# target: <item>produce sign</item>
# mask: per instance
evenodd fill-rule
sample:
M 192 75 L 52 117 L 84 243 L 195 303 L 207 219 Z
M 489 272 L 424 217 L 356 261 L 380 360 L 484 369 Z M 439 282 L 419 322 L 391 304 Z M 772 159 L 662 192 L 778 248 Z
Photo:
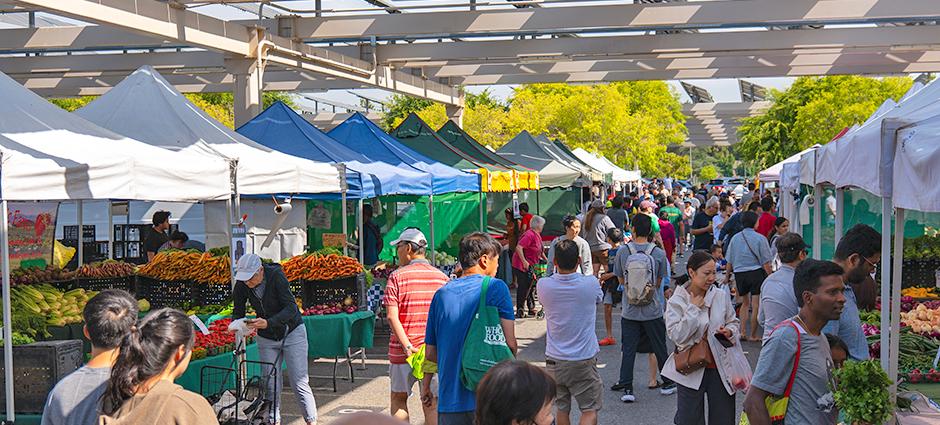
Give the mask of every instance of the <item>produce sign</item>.
M 18 268 L 22 265 L 52 265 L 52 260 L 58 203 L 11 203 L 8 212 L 10 260 L 10 268 Z
M 152 261 L 138 269 L 139 274 L 150 278 L 167 281 L 191 280 L 201 283 L 224 285 L 230 283 L 230 258 L 226 255 L 214 256 L 210 253 L 203 253 L 196 251 L 167 250 L 158 253 Z
M 235 347 L 235 333 L 228 330 L 228 327 L 232 320 L 228 318 L 214 321 L 208 327 L 210 333 L 206 335 L 200 332 L 196 332 L 194 347 L 192 353 L 192 359 L 195 360 L 228 352 L 233 352 Z M 246 343 L 250 343 L 252 337 L 248 337 Z
M 353 276 L 363 271 L 363 267 L 353 258 L 336 254 L 323 255 L 316 253 L 308 255 L 301 255 L 293 257 L 281 264 L 286 276 L 289 281 L 310 280 L 317 280 L 321 281 L 332 280 Z
M 51 266 L 44 267 L 46 268 L 32 267 L 15 269 L 11 271 L 11 285 L 16 286 L 70 280 L 74 278 L 75 273 L 62 269 L 58 269 Z
M 76 271 L 76 276 L 84 278 L 114 278 L 130 276 L 135 273 L 135 265 L 128 263 L 110 259 L 105 261 L 82 265 Z

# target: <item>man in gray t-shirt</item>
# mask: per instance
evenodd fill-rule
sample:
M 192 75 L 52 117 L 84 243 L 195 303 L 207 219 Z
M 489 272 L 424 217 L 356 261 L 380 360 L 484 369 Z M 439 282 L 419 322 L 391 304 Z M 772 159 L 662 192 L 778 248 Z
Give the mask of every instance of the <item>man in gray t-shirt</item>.
M 50 392 L 43 410 L 41 425 L 97 425 L 100 409 L 100 398 L 106 389 L 112 366 L 118 357 L 121 342 L 137 322 L 138 309 L 136 300 L 126 290 L 108 289 L 91 298 L 84 308 L 83 313 L 85 337 L 89 339 L 92 345 L 91 360 L 85 365 L 62 379 Z
M 833 366 L 829 344 L 824 334 L 816 335 L 809 335 L 798 323 L 794 323 L 800 331 L 800 357 L 797 372 L 795 376 L 785 419 L 786 424 L 834 424 L 838 415 L 834 405 L 831 383 Z M 761 351 L 761 356 L 750 384 L 773 394 L 784 394 L 794 363 L 797 344 L 797 330 L 787 323 L 776 330 Z
M 611 389 L 624 391 L 621 401 L 629 403 L 635 401 L 633 390 L 633 368 L 639 341 L 644 334 L 649 340 L 650 346 L 657 359 L 658 369 L 662 369 L 668 357 L 666 349 L 666 331 L 663 317 L 664 305 L 656 296 L 651 303 L 644 305 L 631 305 L 625 298 L 623 304 L 621 326 L 622 355 L 619 381 Z M 647 251 L 652 244 L 651 239 L 653 235 L 651 218 L 644 214 L 637 214 L 633 219 L 633 232 L 635 241 L 619 248 L 614 261 L 614 272 L 623 287 L 627 281 L 627 261 L 631 254 L 631 247 L 633 253 Z M 664 251 L 658 247 L 654 247 L 650 253 L 653 263 L 654 290 L 658 291 L 668 271 L 668 262 Z M 674 394 L 677 386 L 667 378 L 663 377 L 664 384 L 659 392 L 664 395 Z

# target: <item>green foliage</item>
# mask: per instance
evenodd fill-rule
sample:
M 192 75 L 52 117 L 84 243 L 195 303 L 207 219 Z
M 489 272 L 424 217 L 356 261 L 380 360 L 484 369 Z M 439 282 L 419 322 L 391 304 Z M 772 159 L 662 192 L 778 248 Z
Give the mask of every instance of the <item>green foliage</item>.
M 386 103 L 386 110 L 381 122 L 381 126 L 386 132 L 391 130 L 412 112 L 416 113 L 420 111 L 431 107 L 435 105 L 433 101 L 418 98 L 406 95 L 396 94 L 388 99 Z
M 494 98 L 487 88 L 478 94 L 467 92 L 465 96 L 465 104 L 468 109 L 476 109 L 481 106 L 496 109 L 508 110 L 507 105 L 503 104 L 499 99 Z
M 891 402 L 888 390 L 891 382 L 877 360 L 869 360 L 858 362 L 850 360 L 845 362 L 842 368 L 834 371 L 835 377 L 838 383 L 834 393 L 835 402 L 844 414 L 846 423 L 882 424 L 891 417 L 894 407 Z
M 80 96 L 82 97 L 70 98 L 52 98 L 48 99 L 50 103 L 52 103 L 67 111 L 72 112 L 86 105 L 92 101 L 97 97 L 95 96 Z
M 718 177 L 719 175 L 718 169 L 713 165 L 707 165 L 699 168 L 698 176 L 701 181 L 706 181 L 714 179 Z
M 814 144 L 825 144 L 844 128 L 864 121 L 888 98 L 899 99 L 911 86 L 912 80 L 907 77 L 872 78 L 852 75 L 846 76 L 802 77 L 796 80 L 790 88 L 785 91 L 771 90 L 772 106 L 763 114 L 743 119 L 738 131 L 741 142 L 735 147 L 742 157 L 752 165 L 762 169 L 774 164 Z

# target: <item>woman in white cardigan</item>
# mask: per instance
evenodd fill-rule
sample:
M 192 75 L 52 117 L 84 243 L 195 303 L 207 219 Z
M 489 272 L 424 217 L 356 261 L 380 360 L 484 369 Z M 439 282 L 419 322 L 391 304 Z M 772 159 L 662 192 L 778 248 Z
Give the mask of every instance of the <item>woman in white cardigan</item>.
M 687 264 L 687 282 L 677 286 L 667 305 L 665 316 L 668 337 L 676 344 L 678 350 L 688 349 L 706 337 L 711 357 L 708 366 L 686 374 L 676 371 L 675 353 L 666 362 L 662 374 L 678 384 L 678 407 L 675 421 L 676 425 L 722 425 L 735 423 L 735 390 L 731 382 L 730 359 L 726 348 L 716 339 L 716 334 L 721 334 L 734 344 L 739 344 L 739 322 L 727 293 L 715 286 L 716 276 L 716 263 L 708 252 L 701 250 L 693 253 Z M 707 422 L 705 412 L 706 395 L 708 406 Z

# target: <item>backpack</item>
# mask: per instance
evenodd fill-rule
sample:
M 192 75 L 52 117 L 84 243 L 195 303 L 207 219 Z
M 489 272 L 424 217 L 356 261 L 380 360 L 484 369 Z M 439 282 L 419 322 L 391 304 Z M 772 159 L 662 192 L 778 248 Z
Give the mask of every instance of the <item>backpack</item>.
M 629 254 L 627 258 L 624 272 L 626 273 L 626 287 L 625 294 L 627 301 L 630 305 L 642 306 L 650 304 L 653 300 L 656 292 L 655 283 L 655 261 L 651 254 L 656 245 L 650 243 L 646 249 L 642 251 L 638 251 L 634 243 L 630 243 L 626 246 Z

